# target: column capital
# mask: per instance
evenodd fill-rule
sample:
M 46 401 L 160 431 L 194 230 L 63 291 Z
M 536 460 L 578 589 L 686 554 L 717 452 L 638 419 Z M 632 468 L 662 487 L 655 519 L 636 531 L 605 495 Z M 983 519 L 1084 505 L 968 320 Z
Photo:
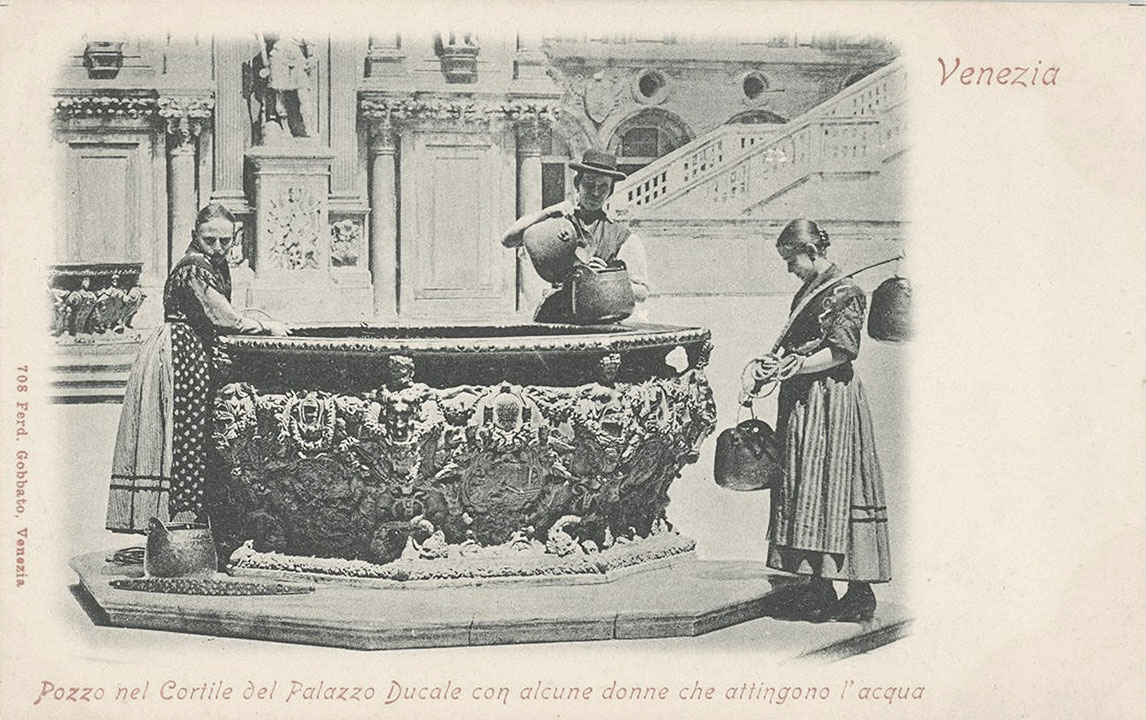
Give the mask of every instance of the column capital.
M 387 114 L 385 117 L 371 119 L 369 126 L 370 142 L 369 147 L 372 155 L 391 155 L 396 152 L 398 131 L 397 123 Z
M 171 153 L 188 152 L 193 150 L 193 144 L 200 134 L 205 123 L 210 122 L 213 117 L 215 101 L 210 95 L 170 95 L 159 97 L 156 103 L 156 116 L 164 122 L 166 131 L 175 141 Z

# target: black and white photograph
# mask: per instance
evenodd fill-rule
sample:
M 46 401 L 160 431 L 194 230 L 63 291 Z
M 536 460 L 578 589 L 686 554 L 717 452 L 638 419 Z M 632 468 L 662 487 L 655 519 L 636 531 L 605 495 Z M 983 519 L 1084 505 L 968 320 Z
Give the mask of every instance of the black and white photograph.
M 4 51 L 4 168 L 3 311 L 6 577 L 0 713 L 7 717 L 521 717 L 1021 717 L 1126 717 L 1142 698 L 1142 539 L 1144 300 L 1132 269 L 1141 266 L 1146 102 L 1140 8 L 1018 3 L 657 3 L 385 5 L 150 5 L 126 2 L 0 6 L 0 21 L 17 41 Z M 1090 657 L 1070 694 L 1061 687 L 1072 663 Z

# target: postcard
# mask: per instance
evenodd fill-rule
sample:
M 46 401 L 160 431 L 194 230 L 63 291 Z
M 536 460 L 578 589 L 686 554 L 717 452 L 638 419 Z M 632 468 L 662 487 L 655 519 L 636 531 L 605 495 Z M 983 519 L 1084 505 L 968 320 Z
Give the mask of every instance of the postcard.
M 1132 717 L 1146 700 L 1144 539 L 1146 265 L 1146 9 L 1096 3 L 656 2 L 640 3 L 6 3 L 0 8 L 3 145 L 0 334 L 0 531 L 7 560 L 0 568 L 0 714 L 7 718 L 708 717 Z

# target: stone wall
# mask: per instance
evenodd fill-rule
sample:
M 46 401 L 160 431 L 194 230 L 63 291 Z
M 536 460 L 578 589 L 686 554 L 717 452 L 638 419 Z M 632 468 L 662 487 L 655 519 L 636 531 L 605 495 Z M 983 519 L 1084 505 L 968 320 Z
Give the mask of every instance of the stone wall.
M 647 246 L 652 297 L 695 298 L 722 296 L 790 295 L 798 287 L 775 252 L 775 239 L 793 215 L 782 219 L 750 218 L 739 220 L 640 220 L 631 224 Z M 817 217 L 817 221 L 830 235 L 832 243 L 829 255 L 842 269 L 851 270 L 896 255 L 902 251 L 908 230 L 904 222 L 893 220 L 835 220 Z M 893 269 L 881 268 L 864 275 L 869 282 L 889 276 Z

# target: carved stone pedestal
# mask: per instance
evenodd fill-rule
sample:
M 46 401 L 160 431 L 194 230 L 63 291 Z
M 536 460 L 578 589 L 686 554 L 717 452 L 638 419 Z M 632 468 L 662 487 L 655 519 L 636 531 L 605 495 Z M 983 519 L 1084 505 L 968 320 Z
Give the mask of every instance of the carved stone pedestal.
M 255 178 L 255 209 L 254 276 L 243 297 L 236 292 L 235 303 L 261 310 L 276 318 L 289 322 L 367 319 L 373 315 L 373 299 L 369 272 L 366 268 L 365 237 L 360 227 L 356 233 L 338 223 L 330 223 L 328 188 L 332 151 L 315 143 L 290 142 L 253 148 L 246 154 Z M 363 247 L 348 249 L 346 245 L 355 241 Z

